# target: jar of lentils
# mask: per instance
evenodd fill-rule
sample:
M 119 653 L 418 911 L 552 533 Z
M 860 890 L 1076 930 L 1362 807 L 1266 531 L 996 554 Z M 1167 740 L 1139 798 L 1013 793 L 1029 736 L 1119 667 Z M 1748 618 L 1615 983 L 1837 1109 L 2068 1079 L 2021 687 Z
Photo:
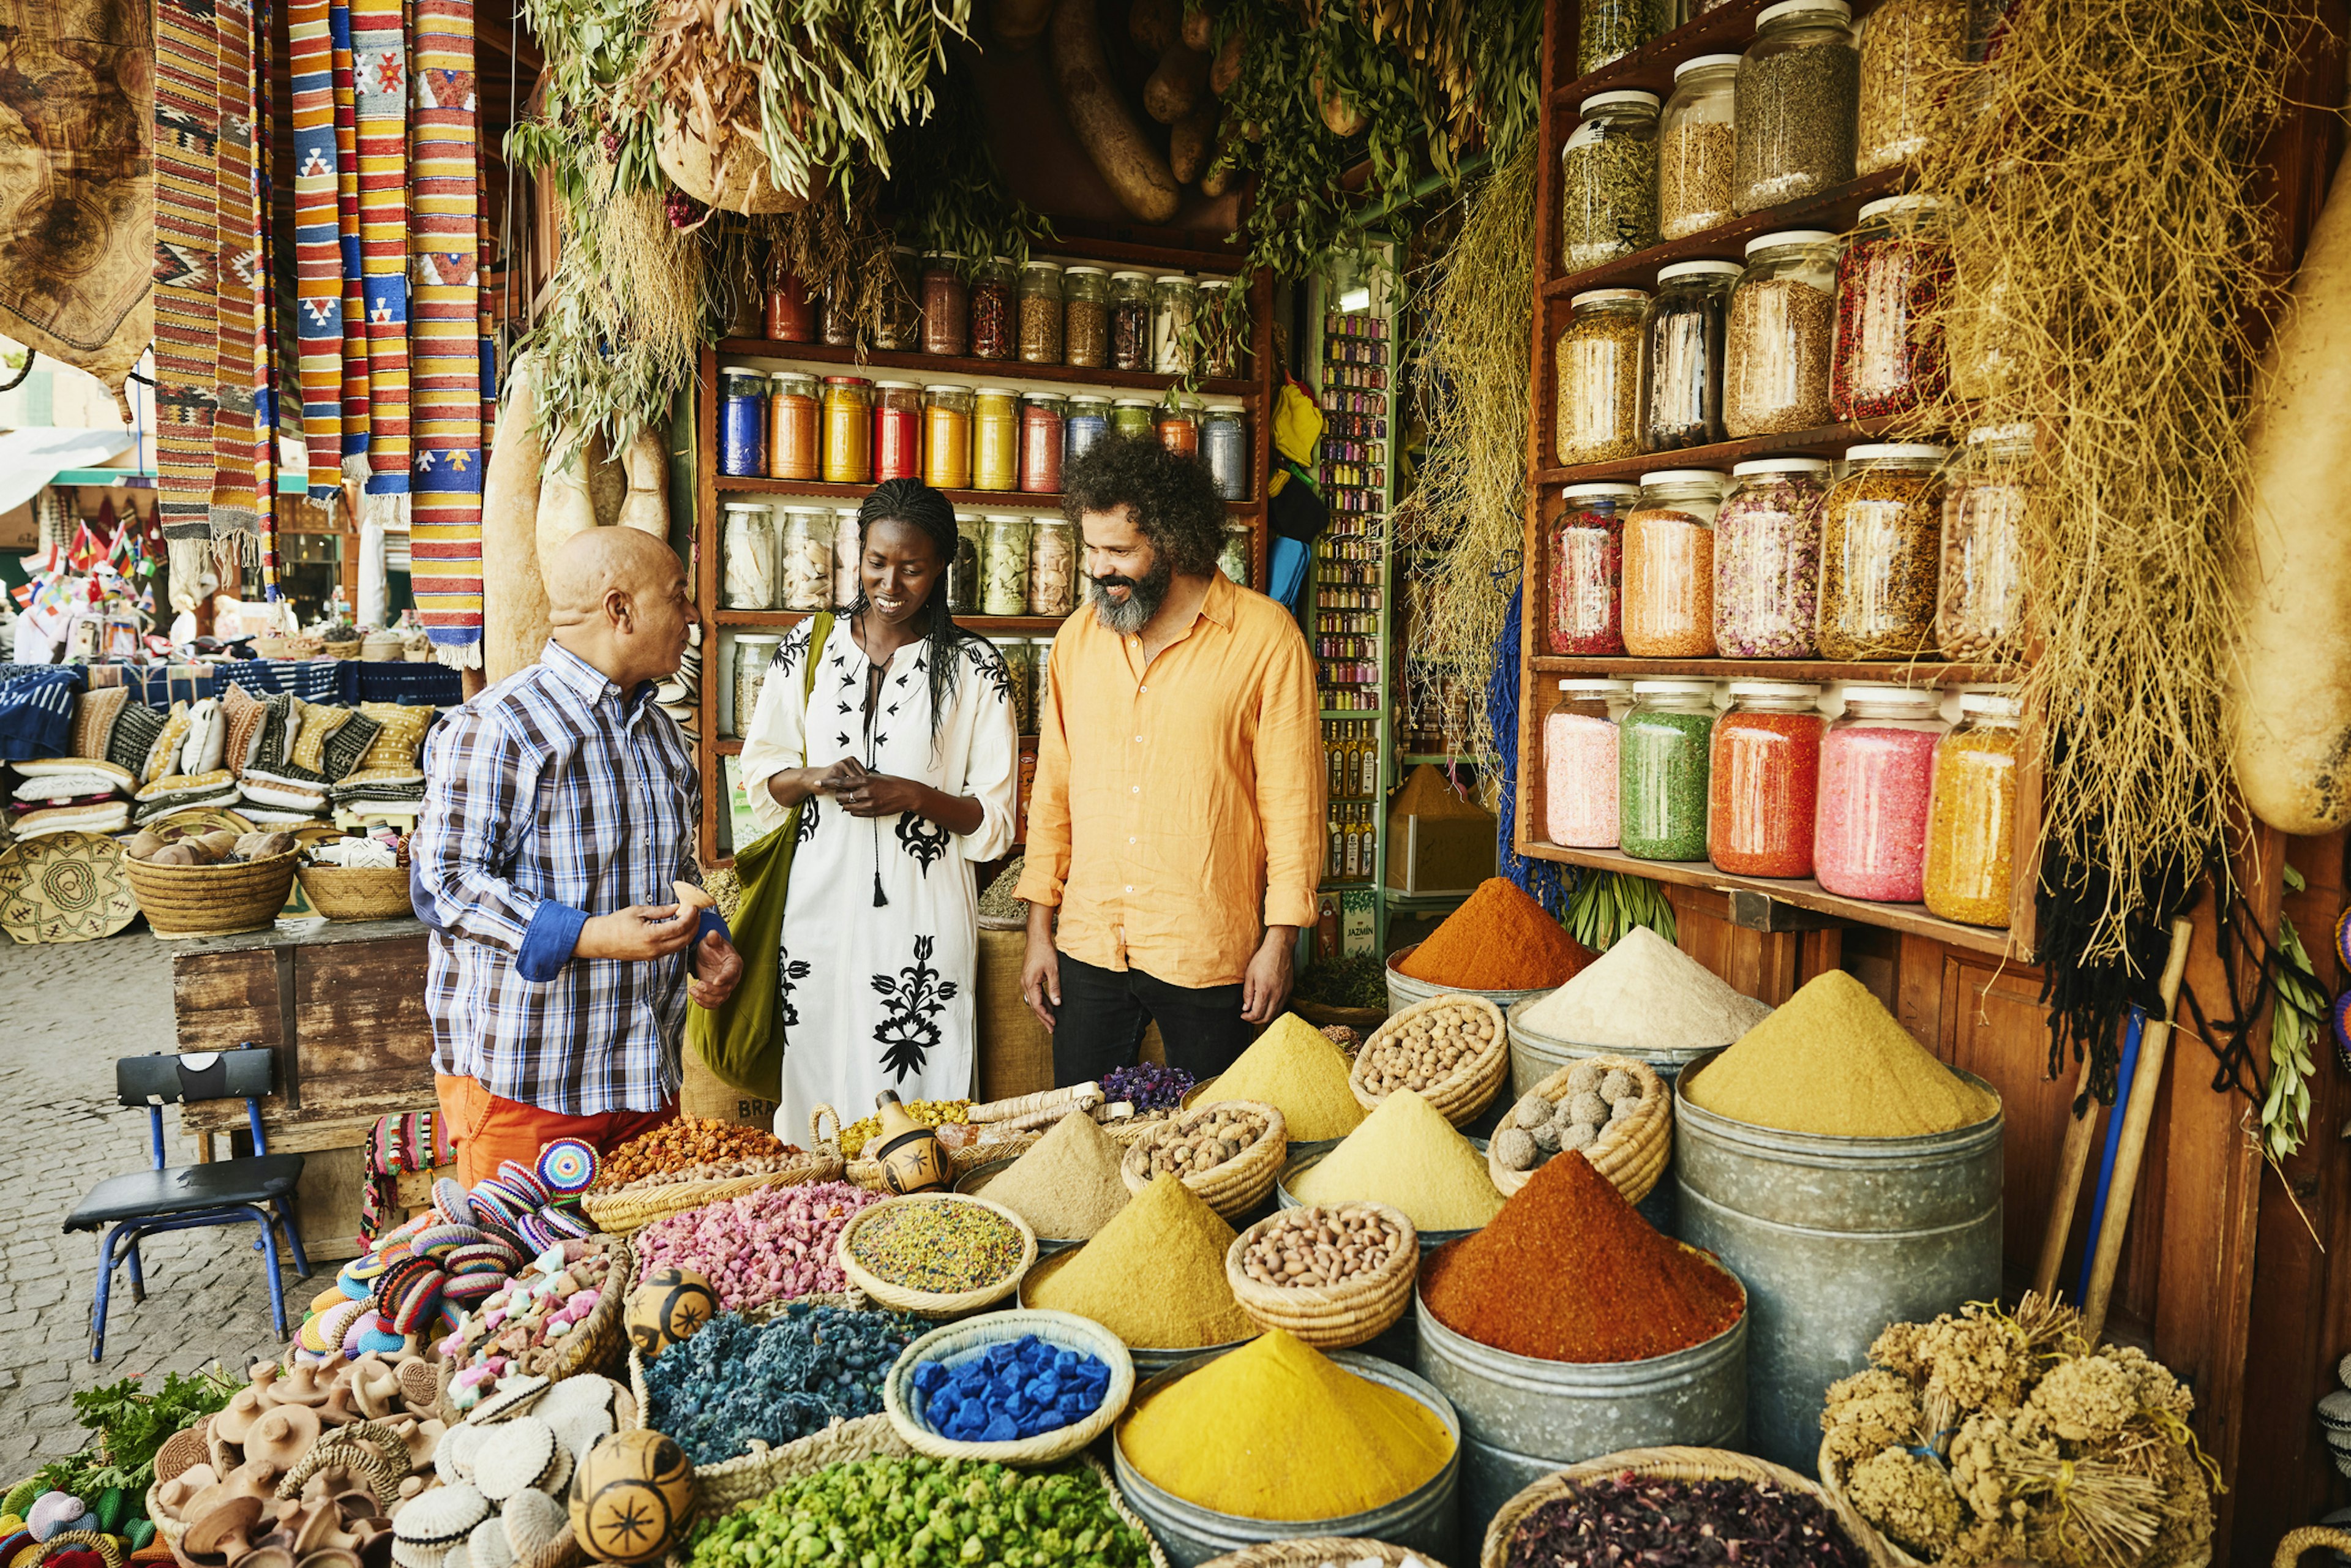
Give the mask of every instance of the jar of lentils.
M 1102 267 L 1072 264 L 1063 274 L 1062 286 L 1065 307 L 1063 339 L 1064 362 L 1071 366 L 1092 368 L 1107 366 L 1109 360 L 1109 283 Z
M 1638 420 L 1639 368 L 1643 319 L 1649 296 L 1636 288 L 1604 288 L 1578 293 L 1570 301 L 1570 319 L 1555 343 L 1556 397 L 1555 431 L 1556 463 L 1564 467 L 1632 455 L 1639 450 Z
M 1946 659 L 1993 664 L 2013 660 L 2022 653 L 2025 600 L 2024 526 L 2030 499 L 2026 470 L 2035 434 L 2031 424 L 1977 428 L 1969 435 L 1963 455 L 1951 475 L 1942 508 L 1941 551 L 1936 616 L 1936 640 Z
M 1545 718 L 1543 736 L 1544 828 L 1550 842 L 1571 848 L 1616 848 L 1619 837 L 1618 797 L 1620 759 L 1617 712 L 1630 697 L 1630 683 L 1606 678 L 1574 678 L 1559 682 L 1560 698 Z
M 1754 40 L 1743 55 L 1736 80 L 1735 209 L 1740 216 L 1810 197 L 1854 180 L 1859 64 L 1846 0 L 1782 0 L 1760 13 Z
M 1147 399 L 1124 398 L 1114 400 L 1109 415 L 1112 433 L 1122 437 L 1150 436 L 1155 434 L 1154 404 Z
M 1821 517 L 1830 464 L 1818 458 L 1782 457 L 1748 460 L 1732 467 L 1732 485 L 1714 522 L 1714 633 L 1721 656 L 1746 658 L 1810 658 L 1815 652 Z
M 1031 260 L 1022 268 L 1019 288 L 1019 357 L 1026 363 L 1061 364 L 1063 353 L 1064 306 L 1061 267 L 1050 261 Z
M 1673 0 L 1582 0 L 1580 6 L 1576 75 L 1584 76 L 1630 53 L 1670 29 Z
M 1831 487 L 1823 502 L 1818 648 L 1823 657 L 1837 661 L 1912 658 L 1933 652 L 1943 489 L 1938 471 L 1948 449 L 1933 444 L 1878 444 L 1847 449 L 1848 473 Z
M 1726 344 L 1726 318 L 1731 288 L 1742 270 L 1739 264 L 1721 260 L 1697 260 L 1668 265 L 1658 271 L 1658 289 L 1646 319 L 1642 359 L 1641 449 L 1651 454 L 1727 440 L 1721 412 Z
M 1865 175 L 1914 161 L 1938 139 L 1949 116 L 1947 76 L 1964 60 L 1969 9 L 1967 0 L 1884 0 L 1861 25 L 1855 172 Z
M 1923 897 L 1924 855 L 1936 749 L 1945 731 L 1935 691 L 1881 686 L 1850 686 L 1844 693 L 1844 710 L 1823 736 L 1813 849 L 1816 879 L 1828 893 L 1876 902 L 1918 903 Z
M 1822 737 L 1828 720 L 1818 711 L 1819 686 L 1771 681 L 1734 681 L 1729 685 L 1729 708 L 1714 725 L 1709 762 L 1708 857 L 1719 870 L 1731 874 L 1777 878 L 1804 878 L 1813 875 L 1815 798 Z
M 1568 136 L 1562 152 L 1562 248 L 1566 271 L 1576 273 L 1657 242 L 1657 97 L 1646 91 L 1625 89 L 1597 93 L 1582 101 L 1577 128 Z
M 922 351 L 930 355 L 960 357 L 967 353 L 969 328 L 968 291 L 961 269 L 962 257 L 952 252 L 934 251 L 924 254 L 921 279 L 922 314 Z
M 1634 683 L 1634 705 L 1619 726 L 1619 842 L 1624 853 L 1645 860 L 1693 862 L 1704 860 L 1707 847 L 1711 734 L 1716 719 L 1712 685 L 1704 681 L 1656 680 Z
M 1016 346 L 1016 303 L 1013 270 L 1009 258 L 998 256 L 987 259 L 977 268 L 969 291 L 969 354 L 974 357 L 990 360 L 1011 359 Z
M 768 407 L 768 471 L 770 477 L 799 480 L 817 480 L 820 472 L 820 408 L 816 377 L 804 372 L 782 371 L 772 376 Z
M 1723 423 L 1731 439 L 1811 430 L 1831 422 L 1831 371 L 1834 338 L 1837 236 L 1823 230 L 1783 231 L 1757 237 L 1745 246 L 1746 265 L 1734 287 L 1727 317 Z
M 1155 415 L 1155 434 L 1165 448 L 1180 456 L 1196 457 L 1199 450 L 1199 428 L 1194 411 L 1196 405 L 1179 400 L 1172 404 L 1160 407 Z
M 1832 369 L 1831 408 L 1836 420 L 1848 421 L 1911 412 L 1941 397 L 1949 382 L 1935 308 L 1949 284 L 1951 263 L 1941 215 L 1942 199 L 1926 193 L 1884 198 L 1865 204 L 1838 265 L 1835 338 Z
M 1635 486 L 1619 483 L 1591 483 L 1566 486 L 1561 495 L 1562 508 L 1551 530 L 1548 622 L 1544 631 L 1548 652 L 1558 656 L 1618 656 L 1625 653 L 1621 617 L 1624 518 L 1633 508 L 1640 493 Z
M 1714 520 L 1720 507 L 1726 476 L 1711 470 L 1669 470 L 1643 475 L 1637 505 L 1625 521 L 1623 630 L 1626 653 L 1638 657 L 1694 658 L 1713 656 Z
M 1937 744 L 1930 790 L 1929 818 L 1923 871 L 1923 899 L 1929 912 L 1946 919 L 1984 926 L 2007 926 L 2011 922 L 2018 762 L 2021 746 L 2019 701 L 2006 692 L 1963 692 L 1959 698 L 1961 722 Z
M 1740 57 L 1732 54 L 1698 56 L 1676 67 L 1674 89 L 1661 110 L 1658 143 L 1658 233 L 1666 241 L 1683 239 L 1733 218 L 1735 78 Z
M 1138 271 L 1117 271 L 1110 276 L 1111 365 L 1123 371 L 1148 371 L 1152 367 L 1151 325 L 1152 315 L 1150 274 Z

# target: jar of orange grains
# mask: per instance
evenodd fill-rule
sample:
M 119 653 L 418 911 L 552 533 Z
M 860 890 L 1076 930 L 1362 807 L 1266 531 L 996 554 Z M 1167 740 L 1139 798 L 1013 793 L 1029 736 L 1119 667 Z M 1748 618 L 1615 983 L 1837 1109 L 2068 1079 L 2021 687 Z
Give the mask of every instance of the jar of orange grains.
M 2010 692 L 1969 692 L 1960 694 L 1961 723 L 1937 743 L 1929 803 L 1924 878 L 1924 901 L 1930 912 L 1945 919 L 1979 925 L 2003 926 L 2010 925 L 2020 731 L 2020 701 Z
M 1818 709 L 1820 688 L 1813 685 L 1768 681 L 1734 681 L 1729 686 L 1730 707 L 1713 728 L 1709 770 L 1708 857 L 1718 869 L 1729 874 L 1803 879 L 1813 873 L 1813 839 L 1820 743 L 1827 721 Z

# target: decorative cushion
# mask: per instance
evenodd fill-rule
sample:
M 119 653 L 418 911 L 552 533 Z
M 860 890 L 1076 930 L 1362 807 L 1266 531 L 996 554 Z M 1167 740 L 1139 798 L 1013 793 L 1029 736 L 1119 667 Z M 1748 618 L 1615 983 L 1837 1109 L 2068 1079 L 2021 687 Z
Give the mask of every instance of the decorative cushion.
M 330 780 L 340 779 L 353 773 L 383 729 L 379 722 L 355 711 L 346 710 L 349 717 L 326 739 L 321 754 L 320 771 Z
M 222 768 L 225 745 L 225 724 L 218 699 L 206 698 L 196 703 L 190 708 L 190 726 L 180 762 L 181 771 L 190 774 L 206 773 Z
M 220 699 L 225 731 L 223 764 L 239 776 L 251 762 L 261 739 L 263 720 L 266 711 L 265 705 L 240 685 L 233 683 Z
M 325 789 L 315 782 L 288 778 L 257 769 L 248 769 L 241 784 L 244 798 L 262 805 L 315 813 L 323 812 L 329 800 Z
M 120 831 L 130 826 L 130 807 L 127 801 L 115 800 L 100 804 L 50 808 L 26 813 L 9 824 L 15 836 L 22 840 L 57 831 L 77 831 L 105 833 Z
M 296 698 L 287 694 L 275 694 L 265 700 L 261 738 L 246 766 L 268 770 L 283 766 L 287 760 L 296 718 Z
M 413 769 L 386 768 L 361 768 L 331 786 L 330 793 L 337 800 L 422 800 L 424 786 L 424 775 Z
M 351 709 L 306 702 L 300 704 L 301 720 L 299 731 L 290 752 L 289 760 L 300 768 L 324 777 L 322 753 L 329 737 L 354 716 Z
M 437 712 L 432 706 L 409 706 L 396 704 L 361 703 L 360 712 L 382 726 L 382 730 L 357 764 L 360 768 L 394 768 L 413 770 L 418 765 L 418 753 L 424 735 Z
M 106 759 L 133 775 L 133 782 L 143 771 L 147 758 L 164 728 L 166 716 L 141 703 L 129 703 L 121 709 L 110 738 Z
M 224 768 L 200 774 L 178 774 L 167 776 L 143 787 L 138 792 L 136 798 L 142 806 L 179 795 L 208 795 L 219 792 L 223 785 L 234 785 L 233 776 Z
M 110 799 L 124 788 L 110 766 L 91 760 L 89 771 L 44 773 L 32 776 L 16 785 L 12 793 L 14 800 L 48 801 L 90 798 Z
M 110 789 L 94 792 L 61 792 L 57 795 L 45 798 L 19 797 L 9 803 L 7 810 L 19 815 L 32 810 L 70 806 L 103 805 L 115 800 L 116 796 Z
M 132 770 L 110 761 L 91 757 L 75 757 L 19 761 L 10 765 L 24 778 L 101 776 L 112 781 L 114 787 L 128 791 L 135 788 L 138 781 Z
M 177 765 L 191 723 L 189 705 L 183 701 L 173 705 L 162 730 L 148 753 L 140 772 L 141 784 L 150 783 L 179 770 Z
M 115 686 L 85 692 L 79 698 L 75 719 L 72 742 L 74 756 L 89 758 L 106 758 L 115 725 L 130 698 L 128 687 Z

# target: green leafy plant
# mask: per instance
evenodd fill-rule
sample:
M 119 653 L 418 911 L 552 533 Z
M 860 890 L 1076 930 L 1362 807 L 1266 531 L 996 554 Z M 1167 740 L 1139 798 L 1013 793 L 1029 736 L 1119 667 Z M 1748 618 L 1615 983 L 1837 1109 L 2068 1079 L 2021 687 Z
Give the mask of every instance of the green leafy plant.
M 160 1388 L 150 1392 L 139 1376 L 73 1394 L 72 1400 L 79 1424 L 98 1436 L 92 1447 L 44 1466 L 37 1477 L 45 1490 L 61 1490 L 89 1501 L 110 1487 L 141 1493 L 154 1481 L 153 1459 L 164 1442 L 176 1432 L 224 1408 L 242 1384 L 217 1367 L 191 1375 L 166 1373 Z
M 653 6 L 644 0 L 523 0 L 523 11 L 546 54 L 551 72 L 540 111 L 518 118 L 505 141 L 508 159 L 519 167 L 551 170 L 567 197 L 585 199 L 596 163 L 611 166 L 611 189 L 623 193 L 657 189 L 664 183 L 655 160 L 655 122 L 647 104 L 624 88 L 640 68 L 651 37 Z
M 2261 1113 L 2262 1145 L 2270 1158 L 2280 1162 L 2298 1152 L 2306 1135 L 2310 1100 L 2309 1079 L 2314 1069 L 2313 1046 L 2327 1017 L 2328 1000 L 2317 983 L 2314 968 L 2292 918 L 2282 911 L 2279 918 L 2278 962 L 2271 977 L 2274 992 L 2271 1026 L 2271 1078 Z M 2305 880 L 2289 864 L 2283 872 L 2286 886 L 2294 893 L 2305 890 Z
M 1646 925 L 1669 943 L 1676 939 L 1676 915 L 1661 883 L 1629 873 L 1588 870 L 1583 873 L 1570 900 L 1565 925 L 1573 937 L 1596 953 L 1604 952 L 1636 925 Z

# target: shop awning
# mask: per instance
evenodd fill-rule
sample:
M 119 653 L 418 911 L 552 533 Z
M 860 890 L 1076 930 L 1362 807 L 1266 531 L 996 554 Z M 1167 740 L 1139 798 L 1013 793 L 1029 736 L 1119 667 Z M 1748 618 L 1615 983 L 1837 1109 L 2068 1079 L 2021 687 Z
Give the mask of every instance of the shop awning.
M 0 512 L 9 511 L 30 500 L 64 472 L 101 466 L 132 447 L 136 438 L 131 431 L 71 428 L 26 427 L 0 434 Z

